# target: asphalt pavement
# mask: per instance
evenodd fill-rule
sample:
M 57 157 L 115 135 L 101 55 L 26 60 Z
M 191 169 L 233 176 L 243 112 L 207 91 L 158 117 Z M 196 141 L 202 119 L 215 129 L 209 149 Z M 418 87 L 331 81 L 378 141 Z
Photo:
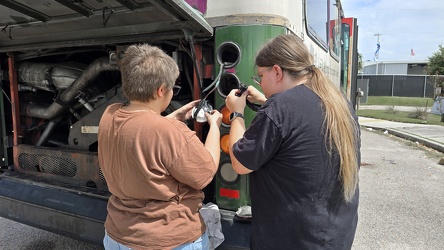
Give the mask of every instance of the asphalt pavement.
M 444 250 L 444 211 L 443 207 L 444 195 L 444 165 L 438 165 L 439 157 L 420 146 L 415 146 L 396 136 L 379 131 L 361 127 L 361 165 L 359 177 L 360 195 L 358 226 L 352 250 Z
M 418 124 L 395 122 L 384 120 L 365 117 L 359 117 L 359 122 L 361 126 L 373 129 L 382 130 L 387 133 L 416 142 L 420 143 L 428 147 L 444 153 L 444 126 L 425 124 Z M 362 106 L 358 109 L 378 109 L 382 110 L 388 108 L 385 106 Z M 409 111 L 414 111 L 415 107 L 402 107 L 396 106 L 396 110 Z

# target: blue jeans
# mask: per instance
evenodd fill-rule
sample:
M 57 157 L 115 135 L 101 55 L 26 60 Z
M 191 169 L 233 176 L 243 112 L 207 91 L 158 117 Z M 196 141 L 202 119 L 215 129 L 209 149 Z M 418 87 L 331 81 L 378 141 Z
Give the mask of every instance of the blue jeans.
M 209 248 L 209 239 L 207 234 L 206 231 L 203 235 L 193 242 L 183 244 L 173 249 L 174 250 L 208 250 Z M 103 240 L 104 248 L 107 250 L 131 250 L 131 248 L 117 242 L 110 237 L 108 235 L 105 229 L 105 235 Z
M 208 250 L 209 248 L 209 238 L 206 232 L 203 235 L 196 240 L 192 242 L 183 244 L 173 249 L 174 250 Z

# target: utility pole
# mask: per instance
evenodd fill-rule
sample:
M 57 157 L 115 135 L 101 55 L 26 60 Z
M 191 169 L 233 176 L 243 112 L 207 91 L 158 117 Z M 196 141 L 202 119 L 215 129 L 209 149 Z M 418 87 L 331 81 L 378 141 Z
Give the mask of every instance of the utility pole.
M 374 61 L 376 61 L 376 75 L 380 74 L 379 73 L 378 64 L 379 57 L 380 43 L 380 36 L 383 34 L 378 33 L 373 35 L 378 37 L 377 40 L 377 49 L 374 55 Z
M 375 59 L 379 59 L 379 55 L 380 43 L 380 36 L 382 36 L 382 34 L 378 33 L 373 35 L 376 36 L 377 36 L 377 49 L 375 53 Z

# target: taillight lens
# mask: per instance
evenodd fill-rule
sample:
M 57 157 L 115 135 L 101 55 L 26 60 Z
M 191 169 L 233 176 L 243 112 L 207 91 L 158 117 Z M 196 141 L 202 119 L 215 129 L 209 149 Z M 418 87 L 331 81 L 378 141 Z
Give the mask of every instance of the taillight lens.
M 231 163 L 229 162 L 222 164 L 220 167 L 219 173 L 221 178 L 224 183 L 231 184 L 235 184 L 237 181 L 239 177 L 239 174 L 236 173 L 233 168 Z
M 230 116 L 230 112 L 228 108 L 224 105 L 220 110 L 220 112 L 222 115 L 222 125 L 226 127 L 232 126 L 231 125 Z
M 229 140 L 229 134 L 224 134 L 223 136 L 222 134 L 220 141 L 220 145 L 221 149 L 224 153 L 229 154 L 229 147 L 230 149 Z

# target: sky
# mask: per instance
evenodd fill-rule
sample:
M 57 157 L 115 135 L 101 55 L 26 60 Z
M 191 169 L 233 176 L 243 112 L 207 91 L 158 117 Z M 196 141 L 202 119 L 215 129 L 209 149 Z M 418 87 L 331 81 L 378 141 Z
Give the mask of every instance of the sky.
M 345 17 L 353 17 L 357 18 L 358 30 L 358 51 L 363 57 L 363 61 L 375 61 L 374 56 L 377 49 L 377 45 L 378 37 L 374 34 L 381 34 L 379 37 L 380 44 L 379 57 L 378 61 L 428 61 L 428 57 L 430 57 L 439 50 L 439 45 L 444 45 L 444 0 L 439 0 L 341 0 Z M 413 50 L 415 56 L 411 55 L 411 50 Z

